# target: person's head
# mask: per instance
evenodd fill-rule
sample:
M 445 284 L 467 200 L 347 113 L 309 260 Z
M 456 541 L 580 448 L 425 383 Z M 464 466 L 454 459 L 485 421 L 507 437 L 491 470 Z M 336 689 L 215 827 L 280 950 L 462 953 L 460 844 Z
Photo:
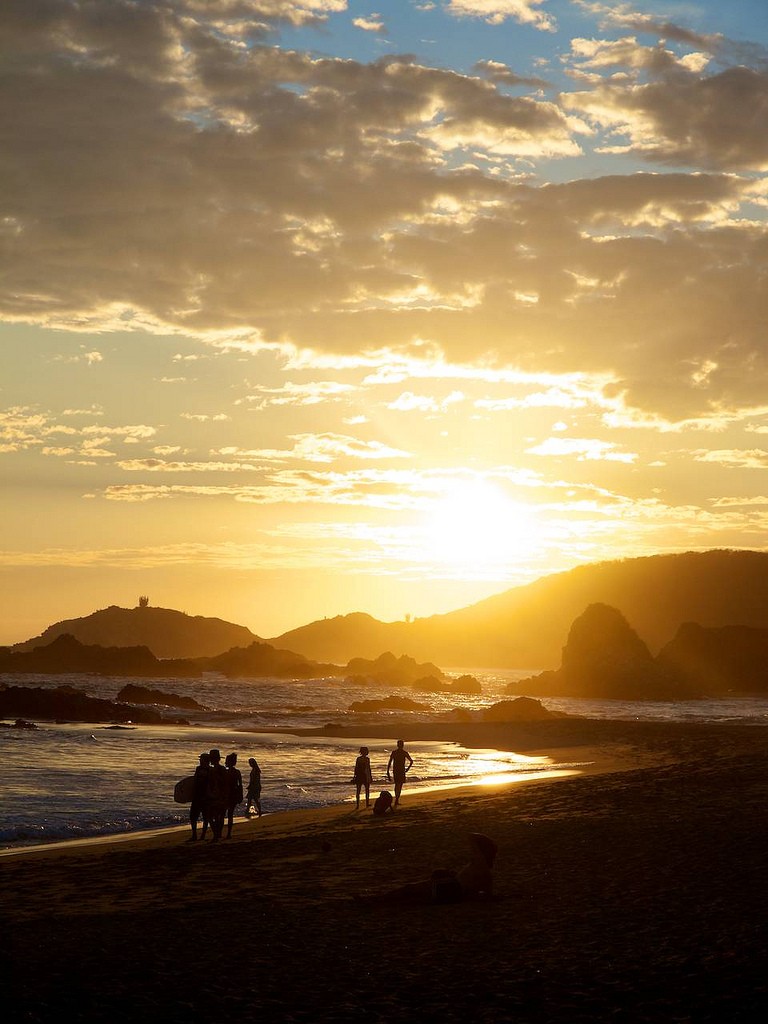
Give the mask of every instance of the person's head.
M 397 742 L 397 746 L 399 749 L 403 749 L 404 745 L 404 740 L 402 739 L 398 739 Z
M 218 764 L 221 760 L 220 750 L 216 748 L 212 748 L 209 753 L 210 762 L 214 764 Z
M 360 749 L 360 755 L 364 756 L 368 756 L 369 752 L 369 748 L 366 746 L 361 746 Z
M 255 758 L 252 757 L 248 759 L 248 763 L 253 769 L 253 767 L 257 767 L 257 763 L 255 759 Z
M 482 858 L 488 868 L 492 868 L 498 848 L 496 843 L 486 835 L 479 833 L 470 833 L 468 837 L 471 849 Z
M 226 756 L 225 763 L 226 767 L 234 767 L 237 762 L 237 755 L 234 751 Z
M 208 766 L 210 763 L 210 755 L 205 752 L 199 755 L 199 762 L 201 766 Z

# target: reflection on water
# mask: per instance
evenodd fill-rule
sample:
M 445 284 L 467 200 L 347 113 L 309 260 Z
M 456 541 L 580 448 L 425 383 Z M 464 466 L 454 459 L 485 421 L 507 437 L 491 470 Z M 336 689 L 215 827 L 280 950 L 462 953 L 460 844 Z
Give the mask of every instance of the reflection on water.
M 207 727 L 164 728 L 152 726 L 116 731 L 92 725 L 56 725 L 51 723 L 35 731 L 0 730 L 0 754 L 5 765 L 0 843 L 40 841 L 115 833 L 185 823 L 188 807 L 172 803 L 174 782 L 193 771 L 199 753 L 214 746 L 238 753 L 238 764 L 247 779 L 247 757 L 256 756 L 262 770 L 264 813 L 352 801 L 351 771 L 357 751 L 363 743 L 370 748 L 375 789 L 392 788 L 384 775 L 392 743 L 368 738 L 299 737 L 288 734 L 262 734 Z M 505 779 L 538 777 L 562 766 L 550 765 L 549 759 L 487 750 L 469 751 L 441 741 L 409 744 L 415 763 L 404 792 L 460 785 L 494 777 Z
M 458 710 L 478 717 L 484 708 L 510 696 L 504 692 L 506 684 L 529 675 L 530 671 L 489 673 L 470 669 L 483 685 L 482 695 L 412 694 L 424 708 L 416 712 L 385 711 L 362 716 L 349 711 L 350 704 L 361 697 L 361 688 L 336 680 L 283 681 L 267 680 L 229 680 L 218 678 L 152 680 L 155 688 L 192 697 L 213 710 L 185 715 L 192 723 L 187 727 L 143 726 L 115 731 L 103 726 L 47 723 L 36 731 L 0 729 L 0 751 L 5 769 L 0 797 L 0 843 L 115 833 L 184 823 L 188 809 L 172 802 L 173 784 L 194 769 L 200 752 L 214 746 L 238 753 L 240 770 L 247 776 L 247 758 L 254 755 L 262 766 L 265 812 L 338 803 L 352 799 L 351 774 L 357 750 L 363 743 L 370 748 L 375 788 L 389 788 L 384 770 L 396 736 L 386 741 L 367 738 L 366 722 L 380 730 L 382 723 L 435 721 Z M 551 764 L 546 758 L 488 750 L 466 750 L 449 743 L 409 742 L 405 737 L 416 762 L 404 790 L 441 788 L 466 783 L 491 785 L 516 779 L 558 775 L 579 770 L 579 764 Z M 549 709 L 586 717 L 640 720 L 708 721 L 749 720 L 768 723 L 768 699 L 756 699 L 670 703 L 566 700 L 545 698 L 540 702 Z M 25 686 L 74 686 L 96 696 L 113 699 L 130 678 L 74 676 L 24 677 Z M 329 724 L 353 725 L 358 736 L 341 740 L 330 736 L 298 737 L 289 730 Z M 369 685 L 363 695 L 372 698 L 411 694 L 391 687 Z M 5 676 L 3 681 L 16 684 L 20 680 Z M 257 732 L 268 727 L 286 732 Z

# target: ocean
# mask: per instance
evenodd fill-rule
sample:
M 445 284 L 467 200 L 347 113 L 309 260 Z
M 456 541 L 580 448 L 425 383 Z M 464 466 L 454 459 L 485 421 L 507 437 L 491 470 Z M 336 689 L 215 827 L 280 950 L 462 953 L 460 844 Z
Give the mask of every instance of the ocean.
M 12 848 L 70 839 L 121 834 L 186 824 L 189 807 L 173 803 L 174 783 L 194 770 L 200 753 L 214 747 L 238 754 L 238 766 L 247 782 L 249 757 L 255 757 L 262 770 L 262 805 L 265 814 L 353 801 L 355 789 L 350 783 L 355 758 L 361 745 L 369 746 L 374 780 L 372 794 L 390 786 L 384 778 L 388 757 L 398 735 L 386 740 L 367 737 L 365 728 L 391 721 L 434 721 L 458 707 L 474 714 L 506 697 L 504 686 L 531 673 L 469 670 L 483 685 L 482 695 L 426 694 L 384 686 L 351 687 L 337 680 L 281 681 L 258 679 L 233 681 L 222 678 L 150 680 L 85 676 L 0 676 L 0 684 L 36 686 L 73 686 L 95 696 L 113 699 L 128 681 L 191 697 L 212 710 L 203 712 L 173 712 L 190 720 L 187 726 L 137 725 L 118 729 L 101 724 L 39 722 L 36 730 L 0 729 L 0 752 L 5 770 L 0 802 L 0 847 Z M 418 789 L 556 775 L 578 771 L 581 763 L 489 750 L 469 750 L 449 742 L 408 742 L 407 730 L 404 738 L 414 760 L 404 793 Z M 587 717 L 711 722 L 749 719 L 757 724 L 768 724 L 768 698 L 666 703 L 541 699 L 545 707 Z M 383 698 L 394 694 L 414 698 L 425 707 L 417 712 L 385 711 L 361 713 L 348 710 L 354 700 Z M 296 736 L 292 730 L 332 723 L 355 725 L 355 738 Z

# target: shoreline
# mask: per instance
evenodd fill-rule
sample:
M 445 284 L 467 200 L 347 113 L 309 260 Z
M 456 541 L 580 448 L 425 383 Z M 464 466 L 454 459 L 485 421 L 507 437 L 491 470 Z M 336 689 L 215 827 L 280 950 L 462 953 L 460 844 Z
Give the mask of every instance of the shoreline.
M 188 843 L 176 832 L 61 848 L 36 848 L 0 860 L 0 897 L 5 927 L 4 957 L 9 969 L 3 1005 L 38 1024 L 70 1019 L 87 1024 L 131 1024 L 138 1019 L 184 1024 L 218 1015 L 293 1024 L 402 1020 L 424 1016 L 448 1022 L 578 1024 L 612 1019 L 752 1023 L 768 1010 L 768 975 L 765 969 L 765 835 L 768 831 L 768 730 L 724 727 L 690 737 L 674 728 L 663 737 L 629 729 L 634 741 L 560 747 L 592 764 L 572 777 L 423 793 L 405 790 L 399 811 L 380 819 L 346 805 L 276 813 L 237 824 L 232 841 Z M 395 898 L 394 890 L 467 862 L 468 835 L 482 831 L 497 843 L 493 899 L 447 905 Z
M 626 770 L 629 757 L 615 753 L 609 758 L 603 749 L 581 751 L 582 760 L 569 763 L 566 768 L 548 768 L 542 764 L 541 771 L 530 771 L 506 778 L 495 777 L 489 781 L 481 778 L 468 782 L 453 782 L 410 789 L 406 786 L 403 792 L 403 809 L 408 806 L 419 807 L 441 799 L 449 800 L 455 797 L 465 797 L 528 784 L 540 784 L 571 776 Z M 0 860 L 16 857 L 87 851 L 92 847 L 98 852 L 113 846 L 135 845 L 145 847 L 161 847 L 177 845 L 172 839 L 181 834 L 190 834 L 189 823 L 121 833 L 50 841 L 15 847 L 9 846 L 0 847 Z M 233 839 L 241 839 L 255 829 L 262 831 L 268 827 L 270 832 L 289 832 L 296 824 L 320 824 L 328 818 L 353 813 L 351 797 L 343 801 L 325 806 L 266 812 L 261 818 L 236 816 L 233 826 Z M 565 749 L 540 751 L 533 756 L 547 756 L 555 764 L 567 763 L 570 752 Z M 375 796 L 373 787 L 371 793 L 371 804 Z
M 737 746 L 748 749 L 768 737 L 768 728 L 743 723 L 707 723 L 578 718 L 574 716 L 522 722 L 412 722 L 404 720 L 348 725 L 334 723 L 319 727 L 247 730 L 255 735 L 288 734 L 294 736 L 363 741 L 406 735 L 409 743 L 430 742 L 454 743 L 466 749 L 518 752 L 527 757 L 548 757 L 551 767 L 545 765 L 507 778 L 463 780 L 427 785 L 403 791 L 408 804 L 482 793 L 495 785 L 506 788 L 551 781 L 571 775 L 582 776 L 670 764 Z M 167 845 L 180 834 L 189 833 L 189 824 L 183 823 L 138 830 L 0 847 L 0 860 L 18 857 L 130 845 Z M 338 811 L 346 814 L 352 800 L 347 799 L 321 807 L 270 811 L 260 821 L 280 819 L 288 829 L 293 816 Z M 235 832 L 251 827 L 255 819 L 236 818 Z M 373 786 L 373 791 L 389 786 L 383 782 Z

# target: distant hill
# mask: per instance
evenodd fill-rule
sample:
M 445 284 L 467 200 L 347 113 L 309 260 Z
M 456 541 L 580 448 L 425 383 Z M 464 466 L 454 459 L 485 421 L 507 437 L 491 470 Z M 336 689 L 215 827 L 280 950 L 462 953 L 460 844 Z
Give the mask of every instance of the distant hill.
M 375 658 L 385 651 L 447 666 L 532 669 L 557 668 L 572 623 L 590 604 L 603 603 L 619 609 L 654 654 L 674 637 L 681 624 L 692 621 L 706 627 L 737 625 L 768 629 L 768 552 L 713 550 L 596 563 L 542 578 L 529 585 L 517 587 L 455 612 L 404 622 L 385 623 L 360 613 L 316 621 L 268 641 L 276 646 L 286 648 L 317 660 L 344 663 L 354 657 Z
M 13 646 L 12 651 L 21 652 L 48 645 L 58 637 L 67 634 L 76 638 L 81 644 L 105 647 L 147 647 L 157 658 L 185 658 L 212 657 L 223 653 L 234 647 L 247 647 L 261 639 L 246 628 L 217 618 L 189 615 L 176 610 L 151 607 L 137 607 L 130 609 L 112 606 L 84 617 L 60 621 L 50 626 L 39 636 Z

